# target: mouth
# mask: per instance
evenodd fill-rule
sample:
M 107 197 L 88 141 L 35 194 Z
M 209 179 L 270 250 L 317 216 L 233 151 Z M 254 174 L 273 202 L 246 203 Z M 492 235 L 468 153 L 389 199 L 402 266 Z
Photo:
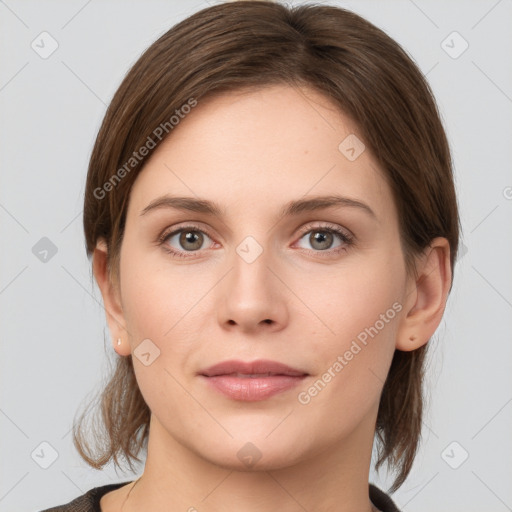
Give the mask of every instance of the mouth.
M 264 377 L 280 375 L 296 377 L 306 375 L 308 373 L 300 369 L 293 368 L 285 364 L 274 361 L 261 359 L 251 362 L 247 362 L 236 360 L 230 360 L 219 363 L 199 372 L 199 374 L 208 377 L 213 377 L 221 375 L 251 376 Z
M 298 375 L 292 375 L 281 373 L 276 373 L 268 372 L 266 373 L 249 374 L 239 373 L 233 373 L 225 374 L 211 375 L 210 377 L 218 376 L 222 375 L 223 376 L 233 376 L 241 378 L 260 378 L 274 376 L 300 376 Z
M 197 375 L 207 382 L 211 388 L 234 400 L 247 401 L 260 401 L 293 388 L 309 375 L 307 372 L 273 361 L 265 360 L 260 360 L 248 362 L 230 360 L 222 362 L 202 371 Z

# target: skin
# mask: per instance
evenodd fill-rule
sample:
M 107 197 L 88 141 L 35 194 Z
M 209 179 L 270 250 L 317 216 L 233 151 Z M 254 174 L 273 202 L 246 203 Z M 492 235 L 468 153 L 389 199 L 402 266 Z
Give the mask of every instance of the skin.
M 138 385 L 152 413 L 146 466 L 141 480 L 106 494 L 101 501 L 102 511 L 168 510 L 231 511 L 305 511 L 368 512 L 374 510 L 368 496 L 369 468 L 380 394 L 395 350 L 414 350 L 427 342 L 441 322 L 451 280 L 448 241 L 437 237 L 417 260 L 418 278 L 407 275 L 400 245 L 397 213 L 390 190 L 368 147 L 355 161 L 349 161 L 337 148 L 349 133 L 358 133 L 358 127 L 313 89 L 279 86 L 220 95 L 200 102 L 155 151 L 132 187 L 120 260 L 120 283 L 111 283 L 106 268 L 106 244 L 100 239 L 93 257 L 94 274 L 102 294 L 115 350 L 122 356 L 130 356 L 142 340 L 149 338 L 161 353 L 148 367 L 133 357 Z M 207 387 L 196 372 L 226 359 L 254 360 L 261 358 L 275 360 L 310 373 L 300 386 L 259 402 L 237 402 Z M 373 325 L 396 301 L 403 307 L 306 406 L 296 396 L 320 378 L 361 332 Z M 333 207 L 283 218 L 278 214 L 289 201 L 336 193 L 363 202 L 375 212 L 375 218 L 357 207 Z M 156 209 L 141 216 L 141 211 L 164 193 L 214 201 L 222 209 L 223 217 L 168 208 Z M 190 222 L 198 225 L 205 233 L 194 252 L 175 235 L 159 246 L 155 241 L 159 235 Z M 356 239 L 350 247 L 335 234 L 323 245 L 310 238 L 327 225 L 348 230 Z M 253 237 L 264 251 L 250 264 L 235 251 L 248 235 Z M 236 454 L 249 441 L 262 455 L 251 469 Z M 186 258 L 171 257 L 164 244 L 184 253 Z

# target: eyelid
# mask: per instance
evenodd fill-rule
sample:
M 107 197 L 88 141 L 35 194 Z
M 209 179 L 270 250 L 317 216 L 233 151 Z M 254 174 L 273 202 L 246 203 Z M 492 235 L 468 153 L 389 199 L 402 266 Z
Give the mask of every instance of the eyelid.
M 192 221 L 185 222 L 175 225 L 168 229 L 166 228 L 158 237 L 158 241 L 163 243 L 167 238 L 176 233 L 182 231 L 189 229 L 191 231 L 193 230 L 202 232 L 206 234 L 209 238 L 215 241 L 215 239 L 212 235 L 209 230 L 199 223 L 196 223 Z
M 322 253 L 329 255 L 335 254 L 344 250 L 355 243 L 355 236 L 346 228 L 337 224 L 331 223 L 327 221 L 311 221 L 299 229 L 298 237 L 293 244 L 294 245 L 306 234 L 315 230 L 319 231 L 326 230 L 338 235 L 344 245 L 342 249 L 336 248 L 323 251 L 318 251 L 307 249 L 304 250 L 320 255 L 324 257 Z M 184 222 L 173 226 L 169 229 L 165 229 L 162 234 L 157 237 L 157 245 L 164 245 L 167 240 L 181 231 L 189 230 L 190 231 L 198 231 L 207 235 L 213 242 L 217 243 L 215 237 L 210 233 L 209 229 L 203 226 L 202 223 L 197 223 L 193 221 L 184 221 Z M 183 256 L 188 252 L 178 249 L 167 247 L 166 250 L 176 256 L 180 256 L 186 258 L 194 258 L 193 254 L 197 254 L 207 249 L 202 249 L 195 251 L 190 251 L 188 256 Z
M 331 223 L 327 221 L 312 221 L 312 223 L 309 223 L 304 226 L 300 228 L 300 236 L 302 236 L 310 231 L 315 230 L 321 231 L 323 229 L 327 230 L 331 229 L 335 231 L 343 233 L 347 238 L 353 239 L 354 235 L 346 228 L 337 224 Z M 315 222 L 320 223 L 315 225 Z
M 158 240 L 161 241 L 181 230 L 192 229 L 203 232 L 213 240 L 215 240 L 215 238 L 208 229 L 201 223 L 197 223 L 193 221 L 185 221 L 176 225 L 171 228 L 164 230 L 160 236 L 159 234 Z M 340 231 L 348 237 L 346 238 L 354 238 L 354 235 L 347 229 L 336 224 L 325 221 L 311 221 L 300 228 L 298 236 L 301 237 L 308 232 L 314 229 L 332 229 L 335 231 Z M 320 223 L 315 225 L 315 222 Z
M 319 225 L 314 225 L 308 224 L 301 228 L 301 233 L 297 241 L 293 245 L 299 244 L 301 240 L 307 233 L 324 231 L 334 234 L 341 242 L 339 246 L 323 250 L 318 250 L 303 248 L 299 248 L 308 254 L 312 254 L 316 258 L 327 258 L 325 259 L 335 258 L 341 254 L 345 253 L 351 249 L 356 245 L 356 237 L 347 229 L 337 224 L 333 224 L 322 220 Z

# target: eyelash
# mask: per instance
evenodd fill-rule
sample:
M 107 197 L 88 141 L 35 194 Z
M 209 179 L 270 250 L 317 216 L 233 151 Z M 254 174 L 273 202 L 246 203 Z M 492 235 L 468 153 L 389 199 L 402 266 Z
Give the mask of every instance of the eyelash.
M 334 249 L 328 249 L 323 251 L 306 249 L 305 250 L 316 255 L 327 253 L 329 257 L 347 251 L 347 249 L 355 243 L 354 237 L 347 232 L 332 224 L 325 224 L 320 226 L 308 226 L 300 232 L 299 240 L 303 238 L 305 234 L 312 232 L 332 233 L 338 235 L 344 245 L 338 247 Z M 157 243 L 160 246 L 173 257 L 182 258 L 193 258 L 194 256 L 186 255 L 186 251 L 177 251 L 166 244 L 167 240 L 178 233 L 185 231 L 200 232 L 207 235 L 212 241 L 214 238 L 208 231 L 197 225 L 191 224 L 187 224 L 171 231 L 164 231 L 158 238 Z M 199 252 L 200 251 L 187 251 L 191 254 Z

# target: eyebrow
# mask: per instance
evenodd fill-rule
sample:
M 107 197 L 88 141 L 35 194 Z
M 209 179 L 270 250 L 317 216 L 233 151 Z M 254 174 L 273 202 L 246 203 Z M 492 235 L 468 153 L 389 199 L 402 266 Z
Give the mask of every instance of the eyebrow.
M 335 195 L 329 195 L 325 196 L 316 196 L 305 199 L 294 200 L 287 203 L 281 211 L 279 217 L 287 217 L 297 215 L 301 213 L 336 207 L 346 207 L 357 208 L 368 214 L 375 219 L 377 219 L 375 212 L 366 204 L 356 199 Z M 223 217 L 223 211 L 217 204 L 208 200 L 189 197 L 180 197 L 165 195 L 155 199 L 141 211 L 140 216 L 144 215 L 151 211 L 167 208 L 206 214 L 219 217 Z

